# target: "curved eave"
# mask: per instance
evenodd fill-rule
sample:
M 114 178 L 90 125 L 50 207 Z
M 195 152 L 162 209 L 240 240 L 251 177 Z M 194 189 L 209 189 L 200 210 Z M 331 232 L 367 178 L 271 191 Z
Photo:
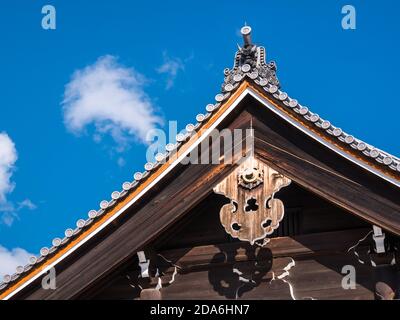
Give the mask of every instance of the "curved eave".
M 372 161 L 366 156 L 357 150 L 357 151 L 347 144 L 334 137 L 333 137 L 326 133 L 326 130 L 322 130 L 299 117 L 297 113 L 290 110 L 284 105 L 276 99 L 273 99 L 256 86 L 249 84 L 247 91 L 249 94 L 269 109 L 296 128 L 331 150 L 362 168 L 389 182 L 398 187 L 400 187 L 400 175 L 398 170 L 393 170 L 374 161 Z M 359 142 L 364 143 L 360 139 Z

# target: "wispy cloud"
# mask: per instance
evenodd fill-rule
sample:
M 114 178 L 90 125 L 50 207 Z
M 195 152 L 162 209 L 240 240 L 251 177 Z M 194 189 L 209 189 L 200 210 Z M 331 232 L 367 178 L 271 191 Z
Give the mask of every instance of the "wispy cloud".
M 172 88 L 173 87 L 179 71 L 184 71 L 184 61 L 183 61 L 179 58 L 169 57 L 166 52 L 165 53 L 164 51 L 163 56 L 164 61 L 162 65 L 156 69 L 157 72 L 161 74 L 165 74 L 167 75 L 166 84 L 166 90 L 168 90 Z
M 117 144 L 117 151 L 123 151 L 133 139 L 145 144 L 147 132 L 162 122 L 161 118 L 156 115 L 155 108 L 143 88 L 145 81 L 144 77 L 133 69 L 125 67 L 119 64 L 114 56 L 108 55 L 99 58 L 95 63 L 75 72 L 66 87 L 62 104 L 64 113 L 64 121 L 67 129 L 74 133 L 78 134 L 86 131 L 90 125 L 93 129 L 93 139 L 99 143 L 105 135 L 110 135 Z
M 29 258 L 32 254 L 21 248 L 16 248 L 9 250 L 1 245 L 0 246 L 0 278 L 6 274 L 11 274 L 15 273 L 16 267 L 19 266 L 23 266 L 27 264 Z
M 118 166 L 123 167 L 126 165 L 126 160 L 124 158 L 120 157 L 119 157 L 117 161 Z
M 20 210 L 26 208 L 30 210 L 34 210 L 38 207 L 31 201 L 32 200 L 26 199 L 18 203 L 17 210 Z
M 26 199 L 22 201 L 15 204 L 9 201 L 4 202 L 6 203 L 0 204 L 1 219 L 0 222 L 8 226 L 12 226 L 15 220 L 19 220 L 20 218 L 19 213 L 23 210 L 32 210 L 30 211 L 37 209 L 37 207 L 30 199 Z
M 4 132 L 0 134 L 0 223 L 11 226 L 15 220 L 19 218 L 18 212 L 26 208 L 30 210 L 36 209 L 36 205 L 31 200 L 27 199 L 24 200 L 15 204 L 7 199 L 7 195 L 13 191 L 16 184 L 10 180 L 15 168 L 15 163 L 18 157 L 16 148 L 14 143 L 8 135 Z

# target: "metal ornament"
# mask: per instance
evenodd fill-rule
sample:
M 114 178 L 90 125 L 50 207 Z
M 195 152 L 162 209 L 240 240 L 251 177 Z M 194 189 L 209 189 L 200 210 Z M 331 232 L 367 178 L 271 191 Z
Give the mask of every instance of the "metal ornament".
M 220 221 L 228 234 L 243 241 L 248 241 L 252 244 L 259 240 L 263 239 L 268 235 L 273 233 L 279 226 L 280 221 L 284 218 L 284 206 L 281 200 L 274 198 L 275 194 L 282 188 L 290 184 L 291 180 L 276 171 L 253 157 L 251 157 L 244 162 L 222 181 L 213 188 L 214 192 L 228 197 L 231 201 L 220 209 Z
M 222 92 L 231 91 L 229 89 L 235 86 L 235 84 L 247 76 L 251 79 L 259 81 L 263 83 L 263 86 L 269 84 L 276 86 L 279 90 L 279 81 L 276 75 L 277 67 L 275 61 L 266 62 L 266 51 L 264 47 L 255 45 L 251 39 L 251 28 L 248 26 L 244 26 L 241 30 L 241 35 L 242 33 L 244 43 L 243 47 L 238 46 L 238 49 L 235 56 L 233 68 L 224 70 L 225 79 L 222 88 Z

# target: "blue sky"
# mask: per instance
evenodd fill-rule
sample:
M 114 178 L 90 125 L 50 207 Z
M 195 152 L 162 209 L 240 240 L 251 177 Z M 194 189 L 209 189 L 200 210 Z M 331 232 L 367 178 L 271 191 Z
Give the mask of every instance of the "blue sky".
M 89 209 L 97 209 L 100 200 L 109 199 L 112 191 L 119 190 L 123 181 L 131 181 L 134 172 L 141 171 L 145 162 L 146 145 L 143 141 L 143 132 L 150 126 L 165 128 L 169 120 L 176 120 L 180 129 L 195 118 L 216 95 L 223 80 L 223 68 L 232 66 L 236 43 L 240 42 L 239 29 L 246 22 L 253 27 L 253 41 L 267 48 L 267 60 L 276 60 L 282 89 L 315 112 L 351 134 L 395 155 L 400 155 L 398 138 L 399 102 L 397 98 L 400 71 L 399 22 L 398 15 L 400 4 L 396 0 L 340 1 L 283 0 L 279 1 L 163 1 L 158 3 L 142 1 L 37 1 L 7 0 L 0 3 L 0 133 L 11 141 L 0 155 L 8 154 L 8 177 L 0 206 L 0 266 L 25 259 L 28 252 L 37 254 L 42 246 L 50 246 L 52 238 L 63 236 L 65 228 L 74 227 L 78 218 L 86 218 Z M 85 113 L 86 103 L 76 103 L 77 86 L 90 82 L 94 73 L 101 77 L 103 71 L 109 80 L 95 84 L 84 92 L 100 104 L 96 114 Z M 346 3 L 356 7 L 356 30 L 343 30 L 341 26 L 341 9 Z M 56 9 L 56 30 L 45 30 L 41 27 L 42 7 L 51 3 Z M 109 95 L 91 91 L 104 85 L 113 87 Z M 121 88 L 115 86 L 114 77 L 125 80 Z

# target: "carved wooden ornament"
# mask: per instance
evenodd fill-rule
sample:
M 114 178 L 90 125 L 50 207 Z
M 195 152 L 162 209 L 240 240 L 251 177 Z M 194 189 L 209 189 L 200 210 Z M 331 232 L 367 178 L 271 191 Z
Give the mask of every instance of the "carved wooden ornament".
M 227 233 L 233 237 L 245 241 L 249 241 L 252 245 L 258 240 L 264 239 L 268 235 L 273 233 L 279 226 L 280 221 L 284 218 L 284 207 L 282 201 L 274 198 L 275 193 L 279 191 L 282 187 L 288 186 L 292 181 L 268 166 L 252 157 L 244 162 L 214 188 L 214 192 L 221 194 L 229 198 L 231 202 L 223 206 L 220 211 L 220 220 Z

